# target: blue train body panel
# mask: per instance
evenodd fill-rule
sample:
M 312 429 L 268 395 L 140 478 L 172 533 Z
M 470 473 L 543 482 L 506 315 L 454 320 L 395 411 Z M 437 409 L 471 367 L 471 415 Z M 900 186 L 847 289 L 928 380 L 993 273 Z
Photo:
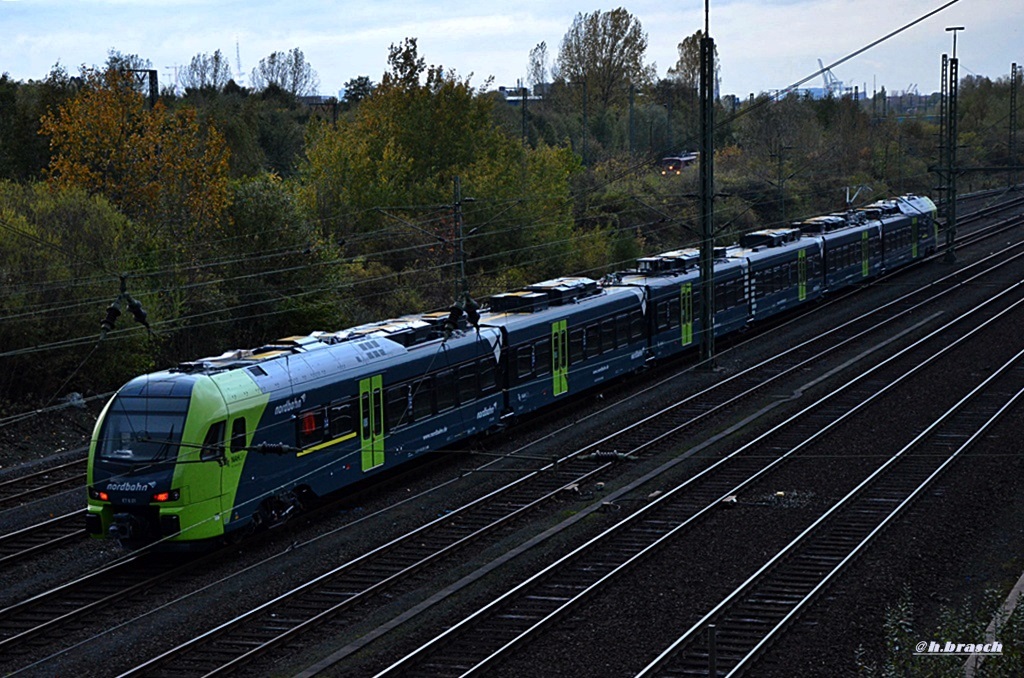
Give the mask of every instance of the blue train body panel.
M 749 291 L 750 320 L 758 320 L 784 312 L 798 305 L 820 297 L 823 291 L 823 251 L 820 239 L 801 235 L 800 229 L 796 228 L 756 231 L 743 237 L 740 248 L 732 257 L 746 259 Z
M 626 287 L 601 287 L 595 281 L 584 278 L 562 278 L 531 286 L 520 292 L 492 297 L 490 312 L 483 315 L 480 325 L 500 329 L 507 353 L 505 376 L 508 414 L 523 415 L 549 405 L 566 395 L 583 391 L 603 382 L 641 368 L 645 362 L 647 338 L 644 326 L 644 298 L 642 290 Z

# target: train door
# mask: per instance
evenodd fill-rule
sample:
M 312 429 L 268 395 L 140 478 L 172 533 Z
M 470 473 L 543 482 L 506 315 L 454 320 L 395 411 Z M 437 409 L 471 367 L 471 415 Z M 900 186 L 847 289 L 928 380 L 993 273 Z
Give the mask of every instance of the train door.
M 916 216 L 911 218 L 911 253 L 913 260 L 919 257 L 919 228 L 918 219 Z
M 861 246 L 862 268 L 861 266 L 862 277 L 866 278 L 870 276 L 870 248 L 869 233 L 863 230 L 861 238 Z
M 382 375 L 376 375 L 371 377 L 360 380 L 360 394 L 359 398 L 361 453 L 361 464 L 363 472 L 368 471 L 383 465 L 385 461 L 384 442 L 384 417 Z
M 563 319 L 552 323 L 551 344 L 553 391 L 554 396 L 562 395 L 568 391 L 568 343 L 567 320 Z
M 680 314 L 681 336 L 681 345 L 686 346 L 693 343 L 693 326 L 694 320 L 693 297 L 693 287 L 692 283 L 685 283 L 680 288 Z
M 806 250 L 801 248 L 798 253 L 798 297 L 801 302 L 807 299 L 807 282 L 808 278 L 807 273 L 807 267 Z

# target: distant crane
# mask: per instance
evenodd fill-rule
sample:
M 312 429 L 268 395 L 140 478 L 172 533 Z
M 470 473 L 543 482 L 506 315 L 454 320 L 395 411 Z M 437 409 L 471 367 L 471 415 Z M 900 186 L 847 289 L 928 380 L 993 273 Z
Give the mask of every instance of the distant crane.
M 825 95 L 838 97 L 843 94 L 843 82 L 837 79 L 830 69 L 825 67 L 821 59 L 819 57 L 818 62 L 824 81 L 824 87 Z

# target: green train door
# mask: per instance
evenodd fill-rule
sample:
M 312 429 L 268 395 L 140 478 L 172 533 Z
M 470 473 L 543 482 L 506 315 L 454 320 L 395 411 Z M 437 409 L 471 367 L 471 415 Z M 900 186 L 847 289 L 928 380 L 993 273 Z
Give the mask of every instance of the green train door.
M 918 217 L 914 216 L 911 220 L 911 224 L 912 254 L 912 258 L 916 259 L 919 255 L 919 232 Z
M 861 242 L 862 266 L 862 277 L 867 278 L 870 274 L 870 248 L 869 233 L 865 230 L 862 234 Z
M 558 396 L 568 392 L 568 374 L 569 370 L 568 357 L 567 320 L 563 319 L 552 324 L 551 343 L 553 386 L 553 395 Z
M 680 287 L 680 314 L 681 336 L 681 345 L 686 346 L 693 343 L 693 326 L 694 322 L 693 301 L 693 288 L 692 283 L 686 283 Z
M 364 472 L 383 465 L 385 461 L 382 374 L 360 380 L 360 394 L 359 398 L 361 453 L 361 465 Z
M 807 294 L 807 269 L 806 250 L 801 249 L 798 254 L 798 296 L 800 301 L 806 300 Z

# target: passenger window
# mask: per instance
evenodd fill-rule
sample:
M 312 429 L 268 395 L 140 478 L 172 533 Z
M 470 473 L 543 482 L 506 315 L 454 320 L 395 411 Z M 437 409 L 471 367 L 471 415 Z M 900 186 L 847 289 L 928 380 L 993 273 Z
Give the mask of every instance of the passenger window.
M 601 337 L 597 324 L 587 326 L 586 330 L 585 347 L 586 358 L 590 358 L 599 355 L 601 351 Z
M 524 380 L 531 376 L 533 372 L 533 346 L 522 346 L 517 349 L 516 357 L 516 374 L 519 380 Z
M 613 350 L 615 347 L 615 328 L 613 319 L 608 319 L 601 322 L 601 342 L 602 352 L 607 352 Z
M 484 359 L 479 362 L 479 388 L 481 393 L 489 393 L 497 389 L 497 374 L 494 363 L 488 359 Z
M 437 406 L 438 412 L 442 412 L 454 407 L 456 403 L 454 383 L 454 374 L 450 369 L 437 374 L 435 381 L 435 387 Z
M 673 328 L 679 326 L 680 322 L 681 308 L 681 303 L 679 298 L 674 298 L 668 302 L 668 326 Z
M 630 326 L 630 338 L 634 341 L 638 341 L 644 338 L 644 327 L 643 314 L 639 311 L 635 311 L 630 314 L 629 324 Z
M 395 428 L 409 423 L 409 418 L 407 415 L 409 408 L 409 388 L 407 384 L 397 386 L 388 388 L 386 392 L 385 405 L 385 410 L 388 423 L 391 428 Z
M 617 315 L 615 320 L 616 326 L 616 343 L 617 347 L 625 347 L 629 342 L 629 316 L 626 314 Z M 678 300 L 675 301 L 678 305 Z
M 580 362 L 584 359 L 584 334 L 582 329 L 576 329 L 569 332 L 569 355 L 571 364 L 576 364 Z
M 420 381 L 414 386 L 412 394 L 412 412 L 414 420 L 419 420 L 431 416 L 433 412 L 432 393 L 433 389 L 431 380 L 428 378 Z
M 460 404 L 466 404 L 474 401 L 478 395 L 478 384 L 476 368 L 475 364 L 460 366 L 458 373 L 458 392 Z
M 670 317 L 670 308 L 668 302 L 661 302 L 657 304 L 656 318 L 657 330 L 661 331 L 669 328 L 671 320 Z
M 328 411 L 330 437 L 333 439 L 345 436 L 355 432 L 355 419 L 354 406 L 351 400 L 340 404 L 331 406 Z
M 323 441 L 324 423 L 324 413 L 323 409 L 317 409 L 300 413 L 297 419 L 298 429 L 298 433 L 297 437 L 300 447 L 306 447 Z
M 539 376 L 551 373 L 552 365 L 551 341 L 546 339 L 538 342 L 534 345 L 534 373 Z

